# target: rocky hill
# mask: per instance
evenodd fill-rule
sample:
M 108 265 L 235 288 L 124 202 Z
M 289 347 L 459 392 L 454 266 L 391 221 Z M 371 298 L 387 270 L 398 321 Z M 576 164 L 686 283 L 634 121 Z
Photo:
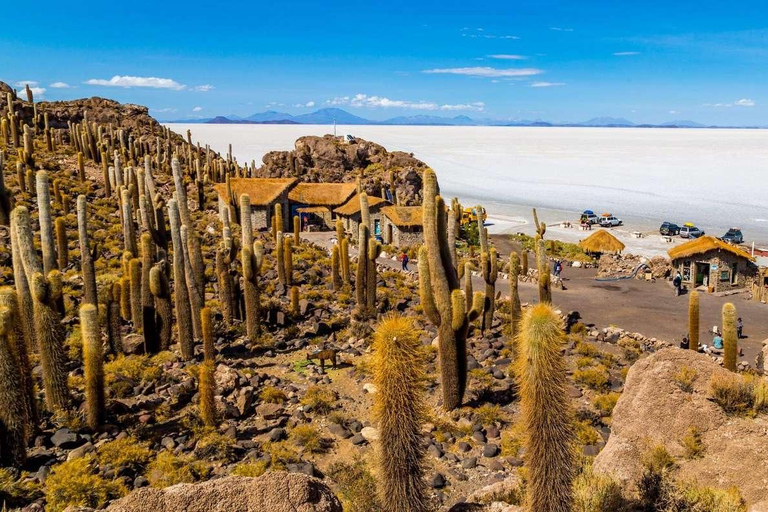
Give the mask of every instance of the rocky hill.
M 323 137 L 311 136 L 302 137 L 297 140 L 293 151 L 273 151 L 266 154 L 263 159 L 263 166 L 256 171 L 260 177 L 296 177 L 305 182 L 353 182 L 360 176 L 362 186 L 367 194 L 381 197 L 383 189 L 394 187 L 393 198 L 398 197 L 401 205 L 421 205 L 421 186 L 423 170 L 427 168 L 426 164 L 407 153 L 396 151 L 391 152 L 379 144 L 358 138 L 348 143 L 329 135 Z

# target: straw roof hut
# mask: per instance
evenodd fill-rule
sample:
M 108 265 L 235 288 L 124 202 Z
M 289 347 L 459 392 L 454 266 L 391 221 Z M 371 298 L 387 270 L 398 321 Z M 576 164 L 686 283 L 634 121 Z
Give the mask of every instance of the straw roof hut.
M 625 249 L 625 245 L 613 235 L 607 231 L 602 229 L 597 231 L 584 240 L 579 241 L 578 245 L 587 253 L 620 253 Z
M 671 260 L 676 260 L 682 258 L 689 258 L 693 256 L 703 254 L 710 251 L 722 250 L 730 253 L 738 257 L 745 258 L 751 261 L 756 261 L 749 253 L 736 245 L 730 244 L 712 236 L 705 235 L 672 248 L 667 252 Z
M 421 245 L 423 242 L 423 206 L 400 206 L 390 205 L 382 208 L 381 211 L 384 216 L 384 239 L 386 243 L 401 247 L 407 247 Z
M 311 206 L 317 206 L 336 207 L 343 204 L 355 193 L 357 185 L 354 183 L 298 183 L 289 193 L 288 197 L 291 202 Z
M 754 258 L 743 248 L 733 245 L 711 236 L 703 236 L 672 248 L 668 252 L 672 265 L 681 275 L 684 286 L 689 286 L 693 288 L 702 288 L 708 291 L 719 293 L 748 287 L 756 282 L 760 283 L 761 278 Z
M 249 196 L 251 206 L 268 206 L 272 204 L 276 201 L 297 182 L 297 178 L 231 178 L 230 183 L 231 191 L 235 198 L 230 198 L 228 192 L 226 184 L 222 183 L 215 184 L 214 188 L 220 197 L 227 203 L 239 204 L 239 200 L 240 196 L 245 195 Z

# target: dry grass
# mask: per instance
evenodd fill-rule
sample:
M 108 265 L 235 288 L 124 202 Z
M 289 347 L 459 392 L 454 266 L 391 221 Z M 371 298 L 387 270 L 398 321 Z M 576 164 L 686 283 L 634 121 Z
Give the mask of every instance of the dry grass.
M 727 414 L 747 415 L 753 416 L 760 413 L 768 411 L 768 384 L 764 378 L 746 375 L 718 372 L 711 377 L 709 384 L 709 393 L 711 398 L 722 407 Z

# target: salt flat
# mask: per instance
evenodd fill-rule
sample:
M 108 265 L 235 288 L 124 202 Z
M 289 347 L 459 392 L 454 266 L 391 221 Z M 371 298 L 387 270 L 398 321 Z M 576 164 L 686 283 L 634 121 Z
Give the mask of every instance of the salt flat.
M 625 220 L 632 229 L 652 231 L 662 221 L 693 222 L 710 234 L 720 236 L 730 226 L 741 226 L 747 239 L 768 243 L 768 130 L 484 127 L 382 126 L 337 126 L 337 134 L 352 134 L 384 145 L 387 149 L 411 152 L 436 170 L 445 197 L 457 196 L 466 204 L 482 203 L 496 219 L 528 218 L 531 205 L 542 208 L 542 219 L 551 223 L 566 219 L 575 220 L 576 213 L 586 209 L 611 213 Z M 321 135 L 332 132 L 333 127 L 314 125 L 192 125 L 171 124 L 170 128 L 183 135 L 190 128 L 194 139 L 224 153 L 230 142 L 239 161 L 258 161 L 267 151 L 292 149 L 294 141 L 302 135 Z M 511 230 L 518 230 L 519 224 L 514 221 L 503 225 Z

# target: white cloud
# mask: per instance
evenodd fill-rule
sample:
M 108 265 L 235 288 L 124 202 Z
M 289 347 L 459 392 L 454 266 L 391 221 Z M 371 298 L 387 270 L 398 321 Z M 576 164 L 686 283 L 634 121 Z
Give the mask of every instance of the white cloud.
M 30 85 L 30 89 L 33 95 L 34 99 L 42 98 L 47 90 L 46 88 L 34 87 Z M 24 84 L 18 92 L 19 96 L 26 99 Z
M 175 112 L 178 110 L 175 108 L 166 108 L 154 109 L 155 108 L 151 109 L 153 112 L 162 113 L 170 113 Z
M 575 29 L 569 28 L 551 27 L 550 26 L 550 30 L 562 32 L 573 32 L 574 30 Z
M 195 86 L 191 89 L 194 91 L 199 92 L 208 92 L 215 88 L 213 86 L 209 84 L 204 84 L 206 85 L 201 85 Z
M 536 88 L 554 87 L 559 86 L 563 86 L 567 84 L 561 82 L 560 83 L 556 82 L 548 82 L 540 81 L 538 82 L 534 82 L 529 86 Z
M 491 54 L 493 55 L 488 55 L 489 58 L 503 60 L 526 60 L 528 57 L 522 55 L 506 54 Z
M 755 101 L 751 99 L 741 99 L 735 102 L 735 106 L 752 107 L 756 105 Z
M 753 107 L 757 104 L 753 99 L 741 99 L 736 101 L 732 103 L 707 103 L 702 106 L 709 107 L 722 107 L 729 108 L 734 106 L 745 107 Z
M 463 37 L 477 38 L 492 39 L 500 39 L 517 40 L 521 38 L 519 36 L 509 35 L 498 35 L 486 33 L 483 28 L 476 28 L 474 33 L 470 28 L 465 27 L 461 31 Z
M 307 103 L 301 104 L 301 103 L 293 105 L 295 109 L 296 108 L 310 108 L 315 106 L 315 102 L 313 101 L 308 101 Z
M 538 75 L 544 72 L 543 70 L 532 68 L 508 69 L 503 69 L 488 67 L 465 67 L 461 68 L 443 68 L 424 70 L 423 73 L 438 74 L 449 74 L 484 77 L 503 77 L 526 76 Z
M 640 55 L 641 52 L 633 51 L 626 51 L 622 52 L 615 52 L 611 55 L 616 56 L 633 56 Z
M 126 88 L 137 87 L 142 87 L 166 89 L 177 90 L 183 90 L 186 86 L 168 78 L 146 77 L 126 76 L 115 75 L 110 80 L 102 79 L 91 79 L 84 82 L 89 85 L 105 86 L 110 87 L 122 87 Z
M 26 80 L 24 81 L 20 81 L 15 84 L 16 87 L 20 87 L 23 88 L 27 85 L 31 86 L 29 87 L 31 88 L 40 84 L 36 81 L 32 81 Z
M 670 109 L 669 114 L 679 114 L 682 112 L 675 110 L 671 110 Z
M 203 107 L 197 106 L 192 109 L 193 112 L 199 112 L 203 110 Z
M 55 82 L 49 85 L 50 88 L 59 89 L 64 89 L 73 87 L 64 82 Z
M 350 96 L 338 97 L 326 101 L 325 104 L 337 106 L 342 105 L 346 105 L 359 108 L 397 108 L 430 111 L 483 111 L 485 106 L 484 102 L 475 102 L 463 104 L 441 104 L 433 102 L 420 101 L 416 102 L 405 100 L 393 100 L 385 97 L 375 96 L 369 96 L 365 94 L 358 94 L 351 97 Z

